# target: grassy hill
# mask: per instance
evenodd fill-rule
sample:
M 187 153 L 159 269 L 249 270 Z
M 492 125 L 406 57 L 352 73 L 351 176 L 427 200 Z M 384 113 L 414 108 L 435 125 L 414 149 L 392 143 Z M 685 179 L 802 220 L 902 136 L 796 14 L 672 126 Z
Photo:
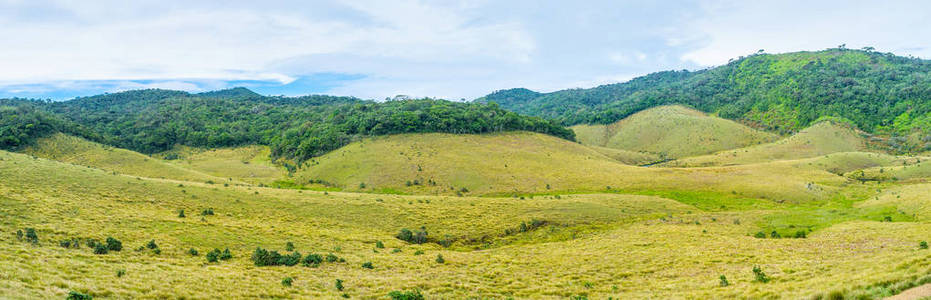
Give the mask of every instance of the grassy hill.
M 205 182 L 210 181 L 219 183 L 228 182 L 228 178 L 208 175 L 204 173 L 171 164 L 166 161 L 148 156 L 135 152 L 103 145 L 77 137 L 56 133 L 44 138 L 39 138 L 31 145 L 24 148 L 21 152 L 48 159 L 101 169 L 118 173 L 135 176 Z
M 847 127 L 833 122 L 825 121 L 816 124 L 784 139 L 771 143 L 752 146 L 744 148 L 724 151 L 709 155 L 685 158 L 664 164 L 667 166 L 686 167 L 697 167 L 748 164 L 780 160 L 789 160 L 815 157 L 838 152 L 854 152 L 867 150 L 867 142 L 859 133 Z
M 0 231 L 7 233 L 0 236 L 0 293 L 9 298 L 63 298 L 72 290 L 100 298 L 337 298 L 344 293 L 353 298 L 385 298 L 392 291 L 420 289 L 427 298 L 507 298 L 561 299 L 582 295 L 592 298 L 758 298 L 779 297 L 798 298 L 836 294 L 852 297 L 882 297 L 922 280 L 931 263 L 916 242 L 931 235 L 931 225 L 898 213 L 896 204 L 832 200 L 815 205 L 793 204 L 755 208 L 710 210 L 662 197 L 618 194 L 540 195 L 524 199 L 485 197 L 415 196 L 325 192 L 215 185 L 115 175 L 111 172 L 0 151 Z M 345 260 L 313 267 L 295 266 L 258 267 L 249 259 L 257 246 L 282 252 L 289 241 L 302 254 L 333 254 Z M 433 241 L 423 244 L 410 244 L 393 237 L 401 228 L 426 228 Z M 123 251 L 96 254 L 84 242 L 111 237 L 122 241 Z M 812 227 L 806 238 L 753 238 L 753 232 L 779 230 L 786 234 Z M 230 249 L 231 259 L 208 263 L 203 254 L 214 248 Z M 16 236 L 15 231 L 35 227 L 37 243 Z M 751 268 L 758 265 L 771 280 L 766 283 L 755 282 Z M 81 248 L 59 246 L 61 240 L 80 240 Z M 543 225 L 521 231 L 534 218 Z M 718 285 L 722 274 L 730 281 L 726 288 Z M 280 284 L 285 277 L 294 278 L 291 287 Z M 333 285 L 340 278 L 345 288 L 340 292 Z M 891 215 L 894 222 L 878 222 L 885 215 Z M 452 241 L 448 249 L 437 243 L 444 240 Z M 209 207 L 216 214 L 200 216 Z M 152 240 L 159 251 L 145 247 Z M 367 141 L 365 147 L 376 148 L 375 141 Z M 364 262 L 372 262 L 371 269 L 361 267 Z M 501 137 L 465 136 L 472 139 Z M 188 217 L 178 217 L 183 208 Z M 193 247 L 200 255 L 188 254 Z
M 733 149 L 775 140 L 776 135 L 756 130 L 735 122 L 707 115 L 701 112 L 681 106 L 674 105 L 656 107 L 639 112 L 613 124 L 605 125 L 579 125 L 571 127 L 576 133 L 576 139 L 585 144 L 632 151 L 652 153 L 674 158 L 706 154 L 728 149 Z
M 709 195 L 722 195 L 739 203 L 758 203 L 737 201 L 746 197 L 776 201 L 806 202 L 831 197 L 847 179 L 827 171 L 816 169 L 800 169 L 791 163 L 776 162 L 758 166 L 745 166 L 699 169 L 669 169 L 636 167 L 624 164 L 586 146 L 545 135 L 530 133 L 507 133 L 486 135 L 415 134 L 387 136 L 362 140 L 310 161 L 294 175 L 296 183 L 324 182 L 344 190 L 369 192 L 456 195 L 513 195 L 592 192 L 597 191 L 633 191 L 650 194 L 663 193 L 675 190 L 688 192 L 682 198 L 702 199 Z

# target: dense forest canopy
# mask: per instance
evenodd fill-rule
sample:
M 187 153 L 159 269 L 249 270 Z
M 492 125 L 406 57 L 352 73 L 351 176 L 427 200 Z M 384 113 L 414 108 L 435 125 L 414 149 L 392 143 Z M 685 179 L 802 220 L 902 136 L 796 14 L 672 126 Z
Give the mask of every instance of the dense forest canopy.
M 553 122 L 534 117 L 528 117 L 504 110 L 493 104 L 463 103 L 432 99 L 408 99 L 377 102 L 354 98 L 316 95 L 299 97 L 265 97 L 244 88 L 195 94 L 178 91 L 154 89 L 132 91 L 79 98 L 63 102 L 5 100 L 1 111 L 0 144 L 5 150 L 21 146 L 40 136 L 59 131 L 76 134 L 111 145 L 147 153 L 153 153 L 168 150 L 177 145 L 201 147 L 219 147 L 258 144 L 271 145 L 274 157 L 301 161 L 323 154 L 365 136 L 425 132 L 466 133 L 484 133 L 517 130 L 534 131 L 574 140 L 573 132 Z
M 871 49 L 859 50 L 837 48 L 814 52 L 800 52 L 774 55 L 760 53 L 734 60 L 723 66 L 697 71 L 669 71 L 650 74 L 624 83 L 612 84 L 589 89 L 572 89 L 543 94 L 524 89 L 498 91 L 476 100 L 483 103 L 494 102 L 509 110 L 524 114 L 558 120 L 565 125 L 588 123 L 611 123 L 643 109 L 665 104 L 683 104 L 730 119 L 740 120 L 782 133 L 794 132 L 806 127 L 819 118 L 830 117 L 846 119 L 867 132 L 895 135 L 905 135 L 917 130 L 931 130 L 931 82 L 931 61 L 876 52 Z

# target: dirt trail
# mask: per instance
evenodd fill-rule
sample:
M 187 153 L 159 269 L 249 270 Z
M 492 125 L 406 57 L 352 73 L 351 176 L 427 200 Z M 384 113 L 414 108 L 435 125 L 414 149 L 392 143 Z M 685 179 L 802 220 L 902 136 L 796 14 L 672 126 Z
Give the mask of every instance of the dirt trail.
M 931 297 L 931 284 L 925 284 L 920 286 L 909 289 L 899 294 L 886 298 L 884 300 L 907 300 L 920 299 L 928 297 Z

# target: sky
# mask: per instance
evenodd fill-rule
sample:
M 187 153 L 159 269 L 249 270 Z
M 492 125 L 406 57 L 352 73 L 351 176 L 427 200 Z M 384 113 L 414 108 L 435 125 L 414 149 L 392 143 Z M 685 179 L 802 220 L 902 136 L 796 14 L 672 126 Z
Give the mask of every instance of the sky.
M 819 50 L 845 44 L 849 48 L 874 47 L 879 51 L 931 59 L 931 1 L 725 1 L 524 0 L 430 1 L 387 0 L 377 1 L 235 1 L 162 0 L 78 1 L 0 0 L 0 97 L 26 97 L 58 100 L 133 89 L 160 88 L 197 92 L 244 86 L 266 95 L 333 94 L 380 100 L 397 95 L 471 100 L 497 90 L 519 87 L 545 92 L 569 88 L 585 88 L 624 81 L 654 72 L 675 69 L 700 69 L 724 64 L 730 59 L 764 50 L 768 53 Z

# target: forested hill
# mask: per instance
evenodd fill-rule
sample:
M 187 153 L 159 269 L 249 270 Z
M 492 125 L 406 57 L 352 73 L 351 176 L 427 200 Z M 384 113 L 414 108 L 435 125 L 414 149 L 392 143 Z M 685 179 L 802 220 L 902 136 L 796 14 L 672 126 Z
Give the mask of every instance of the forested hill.
M 170 90 L 148 89 L 78 98 L 62 102 L 35 101 L 12 99 L 0 101 L 1 124 L 0 133 L 4 149 L 19 147 L 40 136 L 59 131 L 87 137 L 106 144 L 146 153 L 160 152 L 181 145 L 209 148 L 253 144 L 271 145 L 275 157 L 302 161 L 335 149 L 364 136 L 422 132 L 481 133 L 520 130 L 540 132 L 574 141 L 574 133 L 554 122 L 535 117 L 528 117 L 504 110 L 493 104 L 464 103 L 433 99 L 407 99 L 378 102 L 354 98 L 316 95 L 299 97 L 270 97 L 259 95 L 245 88 L 195 94 Z
M 494 102 L 511 111 L 560 121 L 564 125 L 587 123 L 610 123 L 647 108 L 665 104 L 684 104 L 726 118 L 757 124 L 767 129 L 784 133 L 797 131 L 808 126 L 821 117 L 828 116 L 846 119 L 867 132 L 902 135 L 912 133 L 916 130 L 931 130 L 931 61 L 876 52 L 871 49 L 861 50 L 836 48 L 813 52 L 799 52 L 773 55 L 760 53 L 734 60 L 723 66 L 697 71 L 670 71 L 654 73 L 623 83 L 605 85 L 589 89 L 575 89 L 546 93 L 538 93 L 524 89 L 515 89 L 498 91 L 476 100 L 483 103 Z

